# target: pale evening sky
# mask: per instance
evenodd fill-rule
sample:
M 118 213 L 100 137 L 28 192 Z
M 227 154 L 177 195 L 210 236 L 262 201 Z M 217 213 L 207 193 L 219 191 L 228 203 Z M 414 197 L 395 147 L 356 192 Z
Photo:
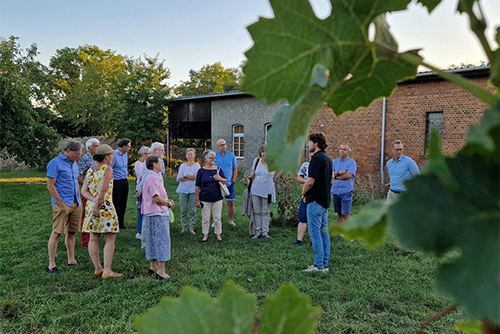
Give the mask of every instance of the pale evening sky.
M 0 36 L 5 38 L 10 35 L 19 36 L 23 49 L 36 42 L 40 53 L 37 59 L 47 65 L 57 49 L 68 47 L 77 47 L 85 44 L 96 45 L 103 50 L 110 49 L 123 55 L 137 57 L 146 54 L 150 56 L 159 55 L 171 72 L 170 84 L 178 84 L 189 79 L 188 74 L 190 69 L 198 70 L 204 65 L 220 61 L 224 67 L 237 67 L 245 58 L 243 53 L 252 46 L 252 41 L 245 27 L 257 21 L 259 17 L 272 17 L 272 10 L 267 0 L 149 0 L 141 1 L 117 0 L 85 1 L 51 0 L 0 0 Z M 423 49 L 421 53 L 427 61 L 440 67 L 447 67 L 452 64 L 469 63 L 477 64 L 486 58 L 474 36 L 469 32 L 466 17 L 455 13 L 457 0 L 444 0 L 430 17 L 421 5 L 412 4 L 409 10 L 390 15 L 389 21 L 402 51 L 417 48 Z M 494 48 L 494 27 L 500 26 L 500 0 L 481 0 L 489 26 L 488 37 Z M 320 17 L 326 16 L 330 10 L 328 0 L 310 0 Z

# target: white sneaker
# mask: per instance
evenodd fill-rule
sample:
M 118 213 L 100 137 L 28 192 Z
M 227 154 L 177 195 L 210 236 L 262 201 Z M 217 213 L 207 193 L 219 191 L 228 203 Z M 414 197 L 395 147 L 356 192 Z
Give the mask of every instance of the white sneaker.
M 314 265 L 312 265 L 307 268 L 308 269 L 303 270 L 303 272 L 318 272 L 322 270 L 320 269 Z
M 141 233 L 136 233 L 135 238 L 140 240 L 141 238 Z
M 256 240 L 261 236 L 257 234 L 255 235 L 250 239 L 255 240 Z
M 214 223 L 212 223 L 210 227 L 210 228 L 214 228 Z
M 329 272 L 329 268 L 327 266 L 326 268 L 320 269 L 319 270 L 319 271 L 324 272 Z
M 228 225 L 232 226 L 236 226 L 235 222 L 233 221 L 232 221 L 228 223 L 230 224 Z

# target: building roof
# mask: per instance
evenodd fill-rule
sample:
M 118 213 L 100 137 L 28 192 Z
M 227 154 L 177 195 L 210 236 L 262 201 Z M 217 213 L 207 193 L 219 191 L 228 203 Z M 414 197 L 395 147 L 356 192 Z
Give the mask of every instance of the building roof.
M 445 69 L 445 71 L 462 75 L 468 77 L 486 76 L 489 75 L 490 69 L 490 65 L 481 65 L 477 66 L 471 66 Z M 233 96 L 252 96 L 251 94 L 242 92 L 237 90 L 222 93 L 218 93 L 197 95 L 187 96 L 169 99 L 170 102 L 181 101 L 204 99 L 213 98 L 221 98 Z M 399 83 L 409 83 L 413 81 L 438 80 L 442 80 L 435 72 L 431 71 L 423 71 L 418 73 L 415 78 L 404 81 Z

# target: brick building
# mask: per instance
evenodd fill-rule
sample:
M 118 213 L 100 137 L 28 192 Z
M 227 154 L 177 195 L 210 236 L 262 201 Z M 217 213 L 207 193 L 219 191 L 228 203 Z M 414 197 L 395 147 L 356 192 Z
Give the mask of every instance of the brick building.
M 426 139 L 432 125 L 436 126 L 441 132 L 443 152 L 452 154 L 460 149 L 464 144 L 468 127 L 478 122 L 486 106 L 470 93 L 451 83 L 441 79 L 431 72 L 422 72 L 414 79 L 400 83 L 397 89 L 391 97 L 374 101 L 370 107 L 347 113 L 337 118 L 325 105 L 319 110 L 312 123 L 311 132 L 324 131 L 329 144 L 327 152 L 333 159 L 338 157 L 338 146 L 344 142 L 350 144 L 353 150 L 350 156 L 357 161 L 356 192 L 377 196 L 389 181 L 385 171 L 385 162 L 391 158 L 390 143 L 395 140 L 401 140 L 405 147 L 405 154 L 413 158 L 421 168 L 426 162 Z M 272 115 L 282 103 L 268 106 L 250 95 L 240 92 L 181 97 L 170 100 L 171 105 L 169 118 L 170 138 L 211 138 L 213 150 L 217 138 L 224 138 L 238 158 L 238 165 L 246 169 L 250 167 L 260 145 L 267 140 L 267 133 L 271 126 Z M 478 85 L 486 88 L 489 75 L 489 66 L 449 70 L 468 78 Z
M 405 147 L 405 155 L 412 157 L 421 168 L 426 162 L 426 140 L 433 124 L 441 131 L 443 152 L 453 154 L 464 145 L 468 128 L 472 124 L 478 123 L 486 106 L 471 94 L 455 84 L 441 79 L 431 72 L 419 73 L 417 78 L 400 83 L 398 88 L 390 98 L 375 100 L 369 108 L 362 108 L 355 112 L 346 113 L 337 118 L 325 105 L 321 108 L 312 123 L 311 132 L 323 131 L 330 145 L 326 152 L 333 158 L 338 157 L 338 146 L 344 142 L 349 143 L 352 148 L 351 157 L 356 160 L 358 165 L 357 188 L 365 193 L 379 193 L 383 185 L 389 183 L 385 168 L 385 162 L 391 158 L 390 143 L 395 140 L 401 140 Z M 487 87 L 489 67 L 483 66 L 453 70 L 481 87 Z

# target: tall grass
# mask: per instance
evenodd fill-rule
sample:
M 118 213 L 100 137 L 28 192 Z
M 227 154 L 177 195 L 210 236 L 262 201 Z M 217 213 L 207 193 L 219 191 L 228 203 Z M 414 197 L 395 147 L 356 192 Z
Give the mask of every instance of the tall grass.
M 61 273 L 57 275 L 47 274 L 47 243 L 51 230 L 50 196 L 44 184 L 0 184 L 0 311 L 0 333 L 133 333 L 132 321 L 135 316 L 158 304 L 162 296 L 178 296 L 182 286 L 191 285 L 216 297 L 224 281 L 230 279 L 256 295 L 260 306 L 265 297 L 275 293 L 283 281 L 291 281 L 302 292 L 310 296 L 313 304 L 321 306 L 324 311 L 318 327 L 318 333 L 415 333 L 422 322 L 451 302 L 436 294 L 432 286 L 436 260 L 418 252 L 409 256 L 392 252 L 395 242 L 389 237 L 383 246 L 368 252 L 362 244 L 346 242 L 338 237 L 332 237 L 332 254 L 329 274 L 315 275 L 301 272 L 312 263 L 312 251 L 307 238 L 303 247 L 292 248 L 296 233 L 294 229 L 271 227 L 271 239 L 249 240 L 247 220 L 240 216 L 242 185 L 237 185 L 236 216 L 237 227 L 228 227 L 224 206 L 223 213 L 223 242 L 219 244 L 211 234 L 208 243 L 200 244 L 201 235 L 181 234 L 179 206 L 173 209 L 177 220 L 171 225 L 172 259 L 167 265 L 167 271 L 172 277 L 167 281 L 155 281 L 147 275 L 148 265 L 133 229 L 122 230 L 118 237 L 113 269 L 124 274 L 124 278 L 104 281 L 92 275 L 93 268 L 86 249 L 77 246 L 76 258 L 87 263 L 74 267 L 67 266 L 64 242 L 60 241 L 57 260 Z M 427 327 L 424 333 L 457 333 L 451 327 L 464 318 L 463 312 L 458 310 L 439 319 Z M 130 193 L 126 217 L 126 225 L 135 227 L 135 202 Z M 166 180 L 168 195 L 177 202 L 176 180 Z M 198 212 L 197 229 L 200 230 L 200 213 Z M 329 219 L 334 220 L 336 215 L 331 214 Z

